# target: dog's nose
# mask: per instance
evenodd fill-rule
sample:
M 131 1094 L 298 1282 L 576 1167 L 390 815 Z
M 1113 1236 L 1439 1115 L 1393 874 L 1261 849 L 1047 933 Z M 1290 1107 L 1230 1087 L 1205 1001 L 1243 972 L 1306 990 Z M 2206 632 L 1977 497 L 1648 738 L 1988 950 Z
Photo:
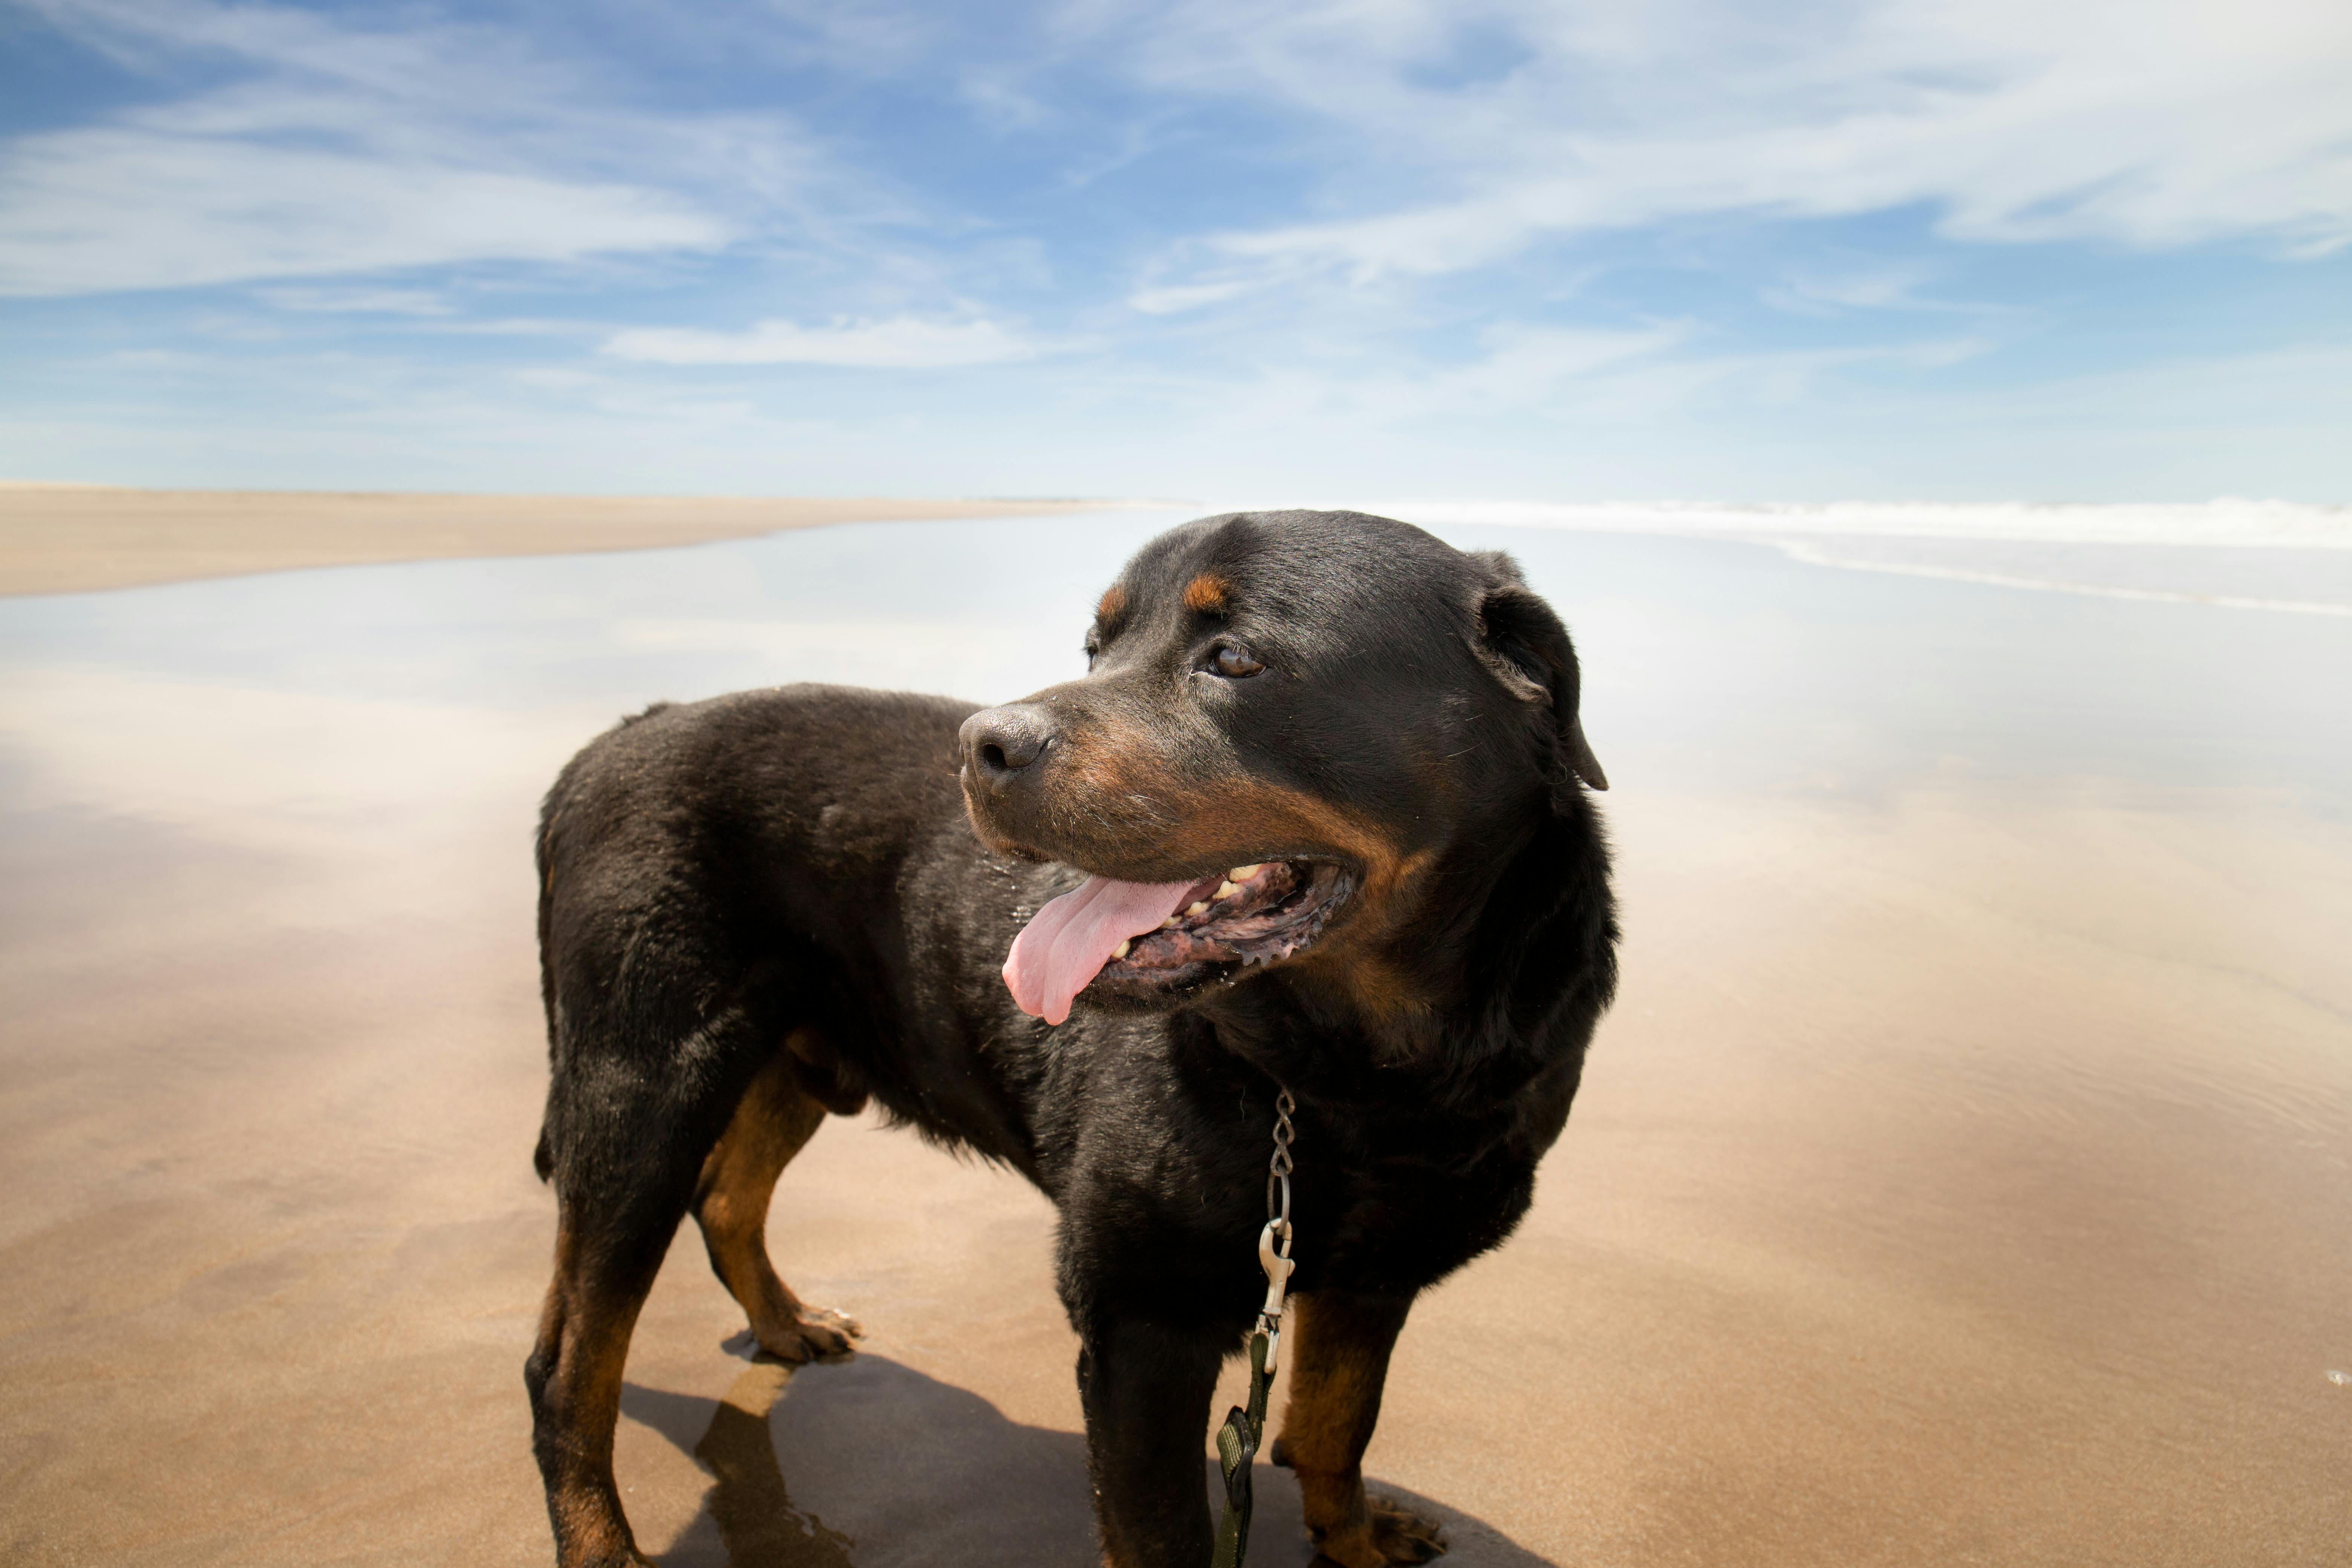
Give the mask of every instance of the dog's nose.
M 965 763 L 979 779 L 1003 784 L 1036 763 L 1052 746 L 1055 737 L 1051 719 L 1043 709 L 1032 704 L 1012 704 L 974 713 L 961 728 L 961 740 Z

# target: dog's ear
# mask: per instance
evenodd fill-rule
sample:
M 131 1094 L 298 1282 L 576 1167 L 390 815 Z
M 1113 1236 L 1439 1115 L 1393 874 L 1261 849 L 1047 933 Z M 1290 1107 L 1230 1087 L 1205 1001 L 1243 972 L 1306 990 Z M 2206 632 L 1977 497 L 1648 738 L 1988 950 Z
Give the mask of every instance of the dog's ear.
M 1475 648 L 1482 659 L 1514 696 L 1543 710 L 1555 745 L 1554 799 L 1563 808 L 1580 783 L 1595 792 L 1608 789 L 1606 777 L 1583 734 L 1580 716 L 1580 668 L 1573 645 L 1564 626 L 1547 603 L 1525 584 L 1516 563 L 1504 552 L 1481 552 L 1473 556 L 1483 568 L 1484 586 L 1476 609 Z

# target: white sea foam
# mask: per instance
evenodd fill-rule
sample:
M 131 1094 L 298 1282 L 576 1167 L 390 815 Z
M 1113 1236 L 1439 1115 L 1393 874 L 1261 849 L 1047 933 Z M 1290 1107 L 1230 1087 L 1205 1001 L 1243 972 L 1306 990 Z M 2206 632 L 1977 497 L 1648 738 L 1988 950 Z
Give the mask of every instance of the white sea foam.
M 1988 585 L 2147 602 L 2200 605 L 2223 608 L 2352 617 L 2352 603 L 2159 587 L 2116 582 L 2082 581 L 1939 563 L 1880 559 L 1858 559 L 1810 541 L 1780 540 L 1771 542 L 1790 558 L 1809 564 L 1980 584 Z
M 1370 508 L 1438 528 L 1494 526 L 1745 540 L 1771 546 L 1809 565 L 1964 582 L 1999 587 L 2222 608 L 2352 617 L 2352 508 L 2272 500 L 2221 500 L 2193 504 L 1953 504 L 1933 503 L 1733 504 L 1690 502 L 1559 504 L 1478 501 L 1426 501 Z
M 2225 498 L 2200 503 L 2015 503 L 1843 502 L 1822 504 L 1739 504 L 1675 501 L 1573 504 L 1493 501 L 1420 501 L 1366 508 L 1425 523 L 1480 524 L 1613 531 L 1783 538 L 1792 535 L 1838 535 L 2079 543 L 2155 544 L 2352 550 L 2352 507 Z

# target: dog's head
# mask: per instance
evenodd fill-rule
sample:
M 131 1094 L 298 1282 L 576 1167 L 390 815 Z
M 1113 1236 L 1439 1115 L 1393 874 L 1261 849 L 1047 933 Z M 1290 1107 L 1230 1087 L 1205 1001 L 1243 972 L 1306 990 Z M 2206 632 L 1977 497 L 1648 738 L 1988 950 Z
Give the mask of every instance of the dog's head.
M 1547 814 L 1581 809 L 1579 790 L 1607 787 L 1580 728 L 1578 660 L 1562 624 L 1500 552 L 1464 553 L 1407 523 L 1346 512 L 1235 513 L 1184 524 L 1146 545 L 1103 595 L 1087 641 L 1087 675 L 971 717 L 961 729 L 961 783 L 973 828 L 994 849 L 1092 872 L 1087 888 L 1042 912 L 1025 935 L 1035 994 L 1082 989 L 1088 1001 L 1122 1007 L 1164 1005 L 1244 968 L 1372 956 L 1474 889 L 1457 885 L 1506 855 Z M 1023 996 L 1018 946 L 1007 975 Z

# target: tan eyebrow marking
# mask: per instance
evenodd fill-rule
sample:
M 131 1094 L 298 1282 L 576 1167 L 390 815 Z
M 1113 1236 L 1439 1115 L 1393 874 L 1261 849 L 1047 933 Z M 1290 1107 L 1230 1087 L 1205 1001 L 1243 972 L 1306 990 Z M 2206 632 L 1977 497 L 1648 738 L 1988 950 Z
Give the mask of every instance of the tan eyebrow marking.
M 1186 587 L 1183 596 L 1185 606 L 1198 613 L 1214 615 L 1223 614 L 1226 608 L 1231 585 L 1222 577 L 1212 572 L 1204 572 L 1196 576 Z
M 1097 605 L 1097 620 L 1106 626 L 1112 624 L 1123 616 L 1128 605 L 1128 596 L 1123 587 L 1114 583 L 1104 594 Z

